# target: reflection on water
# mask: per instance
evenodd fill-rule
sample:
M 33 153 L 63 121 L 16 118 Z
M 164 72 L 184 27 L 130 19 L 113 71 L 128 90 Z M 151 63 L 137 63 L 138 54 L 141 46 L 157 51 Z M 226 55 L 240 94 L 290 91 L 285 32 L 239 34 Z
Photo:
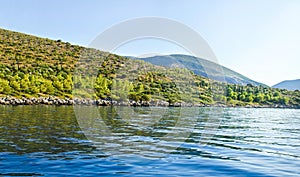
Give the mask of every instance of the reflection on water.
M 0 106 L 0 133 L 1 131 L 0 148 L 1 152 L 14 152 L 18 154 L 23 154 L 37 152 L 41 152 L 53 154 L 74 151 L 83 151 L 87 152 L 93 150 L 93 148 L 87 140 L 79 128 L 75 117 L 73 111 L 70 107 L 38 106 Z
M 203 140 L 211 139 L 218 129 L 223 112 L 223 108 L 209 108 L 187 107 L 183 108 L 153 107 L 91 107 L 84 107 L 80 106 L 75 109 L 78 123 L 88 139 L 93 141 L 99 149 L 114 154 L 137 154 L 149 157 L 163 157 L 167 156 L 171 153 L 175 153 L 182 144 L 186 142 L 200 143 L 203 144 Z M 220 119 L 214 119 L 214 116 L 218 116 Z M 201 138 L 194 139 L 194 136 L 197 136 Z M 193 133 L 196 129 L 198 133 Z
M 80 106 L 75 108 L 68 106 L 0 106 L 0 175 L 16 176 L 41 175 L 62 176 L 69 175 L 88 176 L 117 174 L 122 176 L 143 175 L 153 176 L 158 174 L 168 176 L 184 175 L 193 176 L 242 176 L 293 176 L 300 175 L 297 169 L 300 167 L 300 126 L 300 110 L 278 109 L 213 108 L 162 108 L 156 107 L 140 108 L 118 107 L 104 107 Z

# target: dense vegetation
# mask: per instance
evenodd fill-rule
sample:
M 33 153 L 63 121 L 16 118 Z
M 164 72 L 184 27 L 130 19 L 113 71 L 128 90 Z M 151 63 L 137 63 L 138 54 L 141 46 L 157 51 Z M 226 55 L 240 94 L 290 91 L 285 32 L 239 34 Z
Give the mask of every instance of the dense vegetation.
M 98 99 L 111 99 L 119 101 L 126 101 L 133 100 L 137 102 L 144 101 L 165 101 L 171 103 L 181 102 L 190 103 L 207 104 L 250 105 L 273 105 L 298 106 L 300 103 L 300 92 L 277 89 L 261 86 L 254 86 L 250 84 L 246 86 L 227 84 L 211 80 L 194 74 L 193 72 L 186 69 L 174 68 L 167 68 L 153 65 L 144 61 L 133 60 L 120 56 L 74 45 L 56 40 L 52 40 L 0 29 L 0 97 L 10 96 L 19 97 L 39 97 L 56 96 L 62 98 L 70 98 L 75 97 Z

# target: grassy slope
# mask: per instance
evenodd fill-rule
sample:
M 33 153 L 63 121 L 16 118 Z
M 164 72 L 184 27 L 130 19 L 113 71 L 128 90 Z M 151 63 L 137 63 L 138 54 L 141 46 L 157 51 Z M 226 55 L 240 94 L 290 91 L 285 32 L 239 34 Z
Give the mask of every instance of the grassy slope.
M 129 101 L 127 99 L 138 101 L 163 100 L 171 103 L 176 102 L 189 102 L 206 104 L 223 103 L 238 105 L 260 104 L 269 105 L 279 104 L 288 105 L 299 105 L 299 92 L 293 92 L 265 87 L 249 87 L 237 85 L 229 85 L 222 83 L 213 81 L 194 74 L 190 70 L 176 68 L 168 69 L 150 64 L 146 62 L 132 60 L 116 55 L 63 42 L 42 38 L 2 29 L 0 29 L 0 94 L 3 97 L 9 95 L 17 97 L 29 97 L 48 96 L 52 95 L 64 98 L 73 96 L 99 98 L 103 99 L 110 98 L 117 100 Z

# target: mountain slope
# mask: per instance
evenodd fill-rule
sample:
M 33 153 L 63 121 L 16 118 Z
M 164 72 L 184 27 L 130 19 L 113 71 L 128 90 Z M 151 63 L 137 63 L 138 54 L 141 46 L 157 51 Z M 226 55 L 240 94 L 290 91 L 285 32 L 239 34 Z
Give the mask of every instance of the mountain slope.
M 3 29 L 0 28 L 0 97 L 12 96 L 21 98 L 23 97 L 30 98 L 55 96 L 62 98 L 77 98 L 105 99 L 121 101 L 127 101 L 132 100 L 137 101 L 165 101 L 170 103 L 179 102 L 193 102 L 205 104 L 212 104 L 213 100 L 209 88 L 209 83 L 208 79 L 191 74 L 190 71 L 182 69 L 178 70 L 167 69 L 143 61 L 131 60 L 124 57 L 94 49 L 82 47 L 58 40 L 53 40 L 30 35 Z M 187 74 L 190 76 L 190 80 L 185 80 Z M 192 85 L 185 84 L 194 81 L 196 83 Z M 201 89 L 197 84 L 202 83 Z M 202 94 L 200 99 L 199 93 Z
M 208 78 L 233 84 L 245 85 L 249 84 L 257 86 L 261 85 L 263 86 L 267 86 L 263 84 L 252 80 L 236 72 L 218 64 L 210 61 L 192 56 L 186 55 L 177 54 L 173 54 L 171 55 L 166 55 L 147 57 L 138 58 L 132 57 L 132 59 L 137 59 L 141 60 L 157 65 L 168 67 L 179 67 L 186 68 L 193 71 L 195 74 Z
M 298 80 L 286 80 L 279 83 L 271 87 L 276 88 L 291 90 L 300 90 L 300 79 L 296 79 Z
M 47 39 L 21 33 L 0 29 L 0 104 L 6 104 L 8 97 L 36 99 L 55 96 L 64 99 L 73 99 L 92 100 L 105 99 L 120 102 L 130 103 L 134 102 L 139 104 L 144 102 L 153 103 L 161 102 L 165 105 L 179 105 L 187 103 L 194 105 L 215 105 L 248 106 L 287 107 L 300 108 L 300 92 L 283 90 L 260 86 L 247 86 L 228 84 L 205 78 L 195 74 L 189 70 L 184 68 L 172 68 L 175 65 L 188 66 L 198 72 L 199 63 L 195 63 L 194 57 L 178 55 L 172 55 L 173 62 L 171 68 L 162 67 L 140 60 L 132 60 L 118 55 L 89 48 L 73 45 L 69 43 L 58 40 Z M 216 64 L 207 62 L 205 68 L 214 71 Z M 160 62 L 165 61 L 170 65 L 170 60 L 155 60 Z M 223 74 L 216 73 L 213 77 L 219 77 Z M 227 74 L 230 75 L 230 71 L 226 70 Z

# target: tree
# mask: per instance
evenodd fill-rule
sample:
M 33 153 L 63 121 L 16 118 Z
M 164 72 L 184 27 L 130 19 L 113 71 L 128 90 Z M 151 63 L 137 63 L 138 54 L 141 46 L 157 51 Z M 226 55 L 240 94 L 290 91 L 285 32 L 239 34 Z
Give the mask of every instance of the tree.
M 0 93 L 6 94 L 10 94 L 11 90 L 10 85 L 9 87 L 9 82 L 6 80 L 0 78 Z
M 270 101 L 271 100 L 271 96 L 269 94 L 265 94 L 264 97 L 265 102 L 266 101 Z
M 21 79 L 20 83 L 21 91 L 28 93 L 30 93 L 30 84 L 29 75 L 27 74 L 25 74 L 23 79 Z
M 253 94 L 251 93 L 247 95 L 245 99 L 246 102 L 253 102 L 254 101 Z
M 240 94 L 239 96 L 239 100 L 242 101 L 244 101 L 246 97 L 245 94 Z
M 72 83 L 72 78 L 69 74 L 67 77 L 63 82 L 64 91 L 68 93 L 71 93 L 72 89 L 73 81 Z
M 60 91 L 64 91 L 64 89 L 63 84 L 59 81 L 58 80 L 53 82 L 53 86 L 58 90 Z
M 289 101 L 289 98 L 287 97 L 283 97 L 279 99 L 279 103 L 284 105 L 288 105 Z
M 254 102 L 261 103 L 264 101 L 264 95 L 261 93 L 259 93 L 255 95 Z
M 144 101 L 150 101 L 151 97 L 150 95 L 143 94 L 141 98 L 143 102 Z
M 43 80 L 43 82 L 40 86 L 40 91 L 43 93 L 51 95 L 54 94 L 55 89 L 52 84 L 52 81 L 48 80 Z
M 108 80 L 100 75 L 96 78 L 96 79 L 94 87 L 95 91 L 96 91 L 96 95 L 101 98 L 107 98 L 107 97 L 110 93 L 110 89 L 108 87 Z
M 21 90 L 20 83 L 16 81 L 12 81 L 11 80 L 10 85 L 14 90 L 19 91 Z

